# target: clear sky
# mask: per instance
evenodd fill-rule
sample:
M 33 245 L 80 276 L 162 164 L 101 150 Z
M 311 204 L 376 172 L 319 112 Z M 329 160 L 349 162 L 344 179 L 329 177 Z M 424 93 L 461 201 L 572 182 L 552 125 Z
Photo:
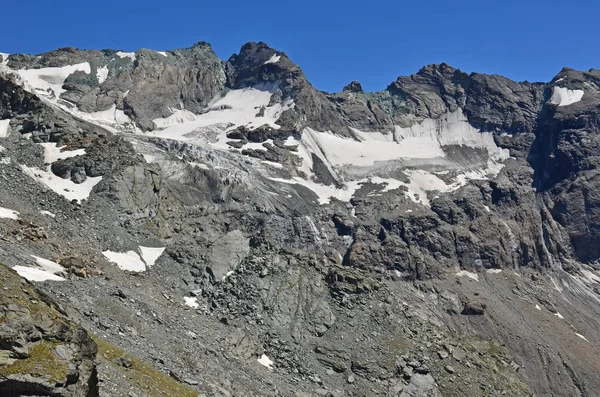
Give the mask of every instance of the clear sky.
M 398 76 L 413 73 L 426 64 L 445 62 L 464 71 L 502 74 L 515 80 L 548 81 L 564 66 L 585 70 L 600 67 L 600 1 L 467 0 L 463 1 L 441 0 L 300 0 L 296 1 L 178 0 L 104 0 L 100 1 L 74 0 L 2 0 L 0 8 L 0 52 L 39 53 L 66 46 L 88 49 L 112 48 L 132 51 L 141 48 L 160 50 L 188 47 L 201 40 L 209 42 L 222 59 L 226 59 L 248 41 L 264 41 L 274 48 L 286 52 L 303 70 L 315 87 L 325 91 L 338 91 L 351 80 L 359 80 L 366 90 L 382 90 Z

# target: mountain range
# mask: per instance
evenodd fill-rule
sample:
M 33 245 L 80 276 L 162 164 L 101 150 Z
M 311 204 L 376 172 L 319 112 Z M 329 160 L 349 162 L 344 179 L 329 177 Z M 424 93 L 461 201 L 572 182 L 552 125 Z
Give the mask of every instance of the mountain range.
M 337 93 L 319 92 L 286 54 L 263 43 L 248 43 L 226 61 L 219 59 L 207 42 L 200 42 L 189 48 L 166 51 L 81 50 L 66 47 L 40 55 L 0 54 L 0 273 L 0 396 L 503 396 L 600 396 L 600 70 L 579 71 L 564 68 L 548 83 L 516 82 L 498 75 L 466 74 L 446 64 L 429 65 L 410 76 L 402 76 L 380 92 L 365 92 L 356 80 Z

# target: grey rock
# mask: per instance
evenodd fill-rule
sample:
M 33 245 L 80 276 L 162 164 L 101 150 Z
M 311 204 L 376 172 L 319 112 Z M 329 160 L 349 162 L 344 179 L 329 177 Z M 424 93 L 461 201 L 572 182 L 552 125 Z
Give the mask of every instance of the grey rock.
M 221 280 L 231 271 L 235 270 L 240 263 L 245 259 L 249 252 L 249 239 L 245 237 L 241 231 L 235 230 L 217 239 L 209 248 L 208 261 L 208 266 L 216 280 Z

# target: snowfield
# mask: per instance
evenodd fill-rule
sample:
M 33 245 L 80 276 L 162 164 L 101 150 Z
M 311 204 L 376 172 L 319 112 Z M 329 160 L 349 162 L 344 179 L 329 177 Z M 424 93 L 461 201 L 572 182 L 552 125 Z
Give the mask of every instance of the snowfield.
M 146 264 L 135 251 L 128 251 L 123 253 L 110 251 L 101 252 L 109 261 L 114 263 L 122 270 L 133 272 L 142 272 L 146 270 Z
M 252 129 L 267 125 L 275 129 L 281 128 L 276 122 L 285 110 L 295 107 L 293 101 L 287 101 L 283 104 L 279 103 L 269 106 L 273 92 L 278 88 L 279 82 L 273 83 L 262 83 L 250 88 L 229 91 L 222 97 L 215 98 L 208 106 L 206 113 L 197 115 L 184 109 L 172 110 L 173 114 L 167 117 L 153 120 L 157 130 L 150 131 L 147 135 L 202 144 L 209 144 L 218 149 L 227 150 L 231 148 L 225 143 L 231 139 L 226 137 L 226 132 L 242 125 Z
M 37 182 L 49 189 L 62 196 L 69 201 L 74 200 L 80 202 L 88 198 L 92 190 L 102 179 L 102 177 L 88 177 L 82 184 L 77 184 L 69 179 L 64 179 L 52 173 L 50 164 L 45 170 L 41 170 L 38 168 L 21 165 L 21 168 L 24 173 L 32 178 Z
M 108 250 L 101 253 L 107 258 L 107 260 L 117 265 L 122 270 L 133 272 L 143 272 L 154 265 L 157 259 L 161 256 L 165 249 L 165 247 L 154 248 L 150 247 L 138 246 L 139 253 L 132 250 L 125 252 L 116 252 Z
M 0 120 L 0 138 L 7 138 L 9 135 L 9 127 L 11 120 L 12 119 L 7 119 L 3 120 Z
M 71 151 L 63 151 L 65 146 L 61 147 L 57 147 L 55 143 L 39 143 L 44 149 L 44 162 L 47 164 L 51 164 L 59 160 L 73 157 L 81 155 L 85 155 L 85 149 L 79 149 Z
M 553 94 L 550 101 L 551 103 L 560 107 L 570 105 L 580 101 L 583 97 L 584 91 L 579 89 L 575 90 L 571 90 L 564 87 L 553 87 Z
M 19 212 L 9 209 L 2 207 L 0 207 L 0 218 L 17 220 L 19 219 L 18 214 L 19 216 Z
M 58 98 L 65 91 L 62 87 L 67 77 L 77 71 L 82 71 L 89 74 L 91 70 L 90 64 L 86 62 L 78 64 L 61 67 L 53 67 L 37 69 L 32 69 L 16 70 L 15 72 L 28 83 L 30 90 L 35 90 L 35 93 L 48 97 L 48 96 Z
M 274 362 L 266 355 L 264 353 L 257 361 L 262 365 L 269 369 L 273 369 L 272 366 Z
M 484 179 L 497 175 L 503 167 L 503 161 L 509 158 L 509 150 L 501 149 L 496 145 L 492 134 L 479 131 L 469 124 L 461 109 L 448 113 L 438 120 L 428 119 L 407 128 L 396 127 L 394 133 L 368 132 L 352 129 L 354 138 L 341 137 L 330 132 L 320 132 L 307 128 L 303 132 L 301 139 L 288 138 L 285 145 L 298 147 L 298 154 L 303 160 L 301 171 L 308 175 L 308 180 L 297 177 L 290 179 L 272 178 L 272 180 L 292 184 L 300 184 L 312 190 L 319 196 L 319 202 L 326 205 L 332 196 L 342 201 L 349 201 L 360 186 L 367 182 L 387 184 L 383 192 L 404 187 L 406 196 L 416 203 L 429 206 L 428 192 L 451 192 L 467 184 L 469 180 Z M 339 189 L 333 186 L 324 186 L 313 181 L 313 154 L 317 156 L 327 168 L 331 175 L 344 184 L 345 188 Z M 475 149 L 486 153 L 487 161 L 461 164 L 450 158 L 454 147 Z M 378 176 L 379 171 L 397 168 L 404 163 L 416 164 L 414 169 L 401 166 L 402 172 L 408 181 Z M 451 169 L 433 173 L 426 169 L 441 166 Z M 439 178 L 450 173 L 452 169 L 455 174 L 450 178 Z

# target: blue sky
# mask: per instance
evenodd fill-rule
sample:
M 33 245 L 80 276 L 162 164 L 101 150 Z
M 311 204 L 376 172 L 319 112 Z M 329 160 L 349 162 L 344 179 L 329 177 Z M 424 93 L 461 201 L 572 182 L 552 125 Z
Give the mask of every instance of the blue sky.
M 38 53 L 65 46 L 130 50 L 141 48 L 164 50 L 190 46 L 200 40 L 209 41 L 221 59 L 226 59 L 248 41 L 263 41 L 275 48 L 286 52 L 303 70 L 315 87 L 327 91 L 338 91 L 351 80 L 359 80 L 366 90 L 382 90 L 398 76 L 414 73 L 423 65 L 444 62 L 468 72 L 499 73 L 516 80 L 548 81 L 564 66 L 580 69 L 600 68 L 600 54 L 598 50 L 600 2 L 579 0 L 567 1 L 506 0 L 502 1 L 380 0 L 363 1 L 345 0 L 262 1 L 112 0 L 95 1 L 53 0 L 2 0 L 0 52 Z

